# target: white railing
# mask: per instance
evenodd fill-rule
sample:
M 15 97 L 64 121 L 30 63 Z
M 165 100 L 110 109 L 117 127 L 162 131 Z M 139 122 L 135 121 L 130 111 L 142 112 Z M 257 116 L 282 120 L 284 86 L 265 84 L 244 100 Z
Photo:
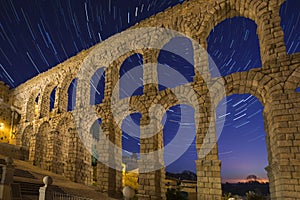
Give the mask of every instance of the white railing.
M 50 176 L 45 176 L 43 179 L 44 186 L 40 187 L 39 192 L 39 200 L 93 200 L 93 199 L 81 197 L 76 196 L 68 194 L 65 194 L 53 191 L 50 188 L 50 191 L 48 186 L 49 186 L 52 184 L 53 180 Z
M 93 200 L 93 199 L 81 197 L 74 196 L 72 195 L 59 193 L 57 192 L 53 192 L 53 199 L 56 200 Z

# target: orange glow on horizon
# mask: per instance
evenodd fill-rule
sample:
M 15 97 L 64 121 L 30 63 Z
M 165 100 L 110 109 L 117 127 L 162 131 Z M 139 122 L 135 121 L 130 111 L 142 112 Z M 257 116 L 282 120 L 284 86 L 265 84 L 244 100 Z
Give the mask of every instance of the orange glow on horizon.
M 245 183 L 250 181 L 246 179 L 222 179 L 222 183 L 227 183 L 225 182 L 232 183 L 237 183 L 241 182 L 239 183 Z M 257 182 L 262 183 L 267 183 L 270 181 L 267 179 L 258 179 Z

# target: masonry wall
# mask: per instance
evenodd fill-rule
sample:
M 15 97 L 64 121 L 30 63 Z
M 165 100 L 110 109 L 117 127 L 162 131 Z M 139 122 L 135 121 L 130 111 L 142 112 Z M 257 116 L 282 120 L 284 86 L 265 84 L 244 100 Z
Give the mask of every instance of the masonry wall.
M 8 143 L 10 139 L 11 127 L 11 110 L 10 106 L 9 97 L 10 92 L 9 90 L 9 86 L 5 84 L 6 83 L 0 81 L 0 142 L 3 142 Z
M 300 54 L 287 55 L 280 23 L 279 9 L 283 1 L 275 0 L 248 0 L 242 1 L 236 0 L 201 1 L 191 0 L 167 10 L 141 22 L 133 27 L 106 40 L 91 49 L 84 51 L 44 73 L 37 76 L 11 91 L 10 98 L 15 106 L 21 108 L 21 121 L 18 128 L 17 145 L 29 147 L 29 159 L 33 164 L 66 176 L 75 181 L 88 184 L 92 181 L 91 155 L 83 145 L 78 133 L 89 131 L 94 121 L 101 117 L 102 121 L 101 126 L 104 136 L 117 146 L 121 147 L 121 132 L 118 126 L 128 114 L 138 112 L 142 114 L 141 125 L 141 135 L 149 135 L 149 130 L 157 128 L 159 120 L 146 129 L 144 127 L 149 124 L 150 114 L 149 110 L 153 105 L 160 104 L 166 110 L 171 107 L 181 103 L 175 94 L 181 94 L 181 98 L 188 102 L 197 102 L 197 108 L 194 112 L 199 113 L 196 135 L 196 147 L 198 151 L 197 170 L 197 199 L 221 199 L 221 180 L 220 176 L 221 162 L 218 158 L 218 149 L 216 145 L 209 153 L 201 151 L 202 147 L 208 147 L 216 143 L 215 129 L 215 108 L 223 96 L 249 93 L 258 98 L 264 107 L 264 114 L 269 165 L 267 169 L 270 182 L 271 199 L 298 199 L 300 192 L 300 139 L 299 134 L 300 94 L 295 91 L 300 82 Z M 179 36 L 189 37 L 206 48 L 206 39 L 213 27 L 225 19 L 236 16 L 243 16 L 257 22 L 257 33 L 259 38 L 262 67 L 244 72 L 233 73 L 225 77 L 211 78 L 208 70 L 199 73 L 199 69 L 208 69 L 208 61 L 200 56 L 194 56 L 195 77 L 193 82 L 189 85 L 183 85 L 171 90 L 158 91 L 158 84 L 153 84 L 157 78 L 157 70 L 144 70 L 144 95 L 121 99 L 115 106 L 116 96 L 113 92 L 118 91 L 119 69 L 124 60 L 129 56 L 135 53 L 142 54 L 144 61 L 144 65 L 157 62 L 158 51 L 145 45 L 149 39 L 164 46 L 174 35 L 166 33 L 149 33 L 139 28 L 140 34 L 133 34 L 134 28 L 149 27 L 162 27 L 180 32 Z M 139 173 L 139 189 L 140 199 L 165 199 L 164 174 L 164 168 L 147 173 Z M 97 163 L 98 188 L 109 195 L 120 194 L 122 185 L 122 173 L 101 163 Z M 105 96 L 102 104 L 90 106 L 89 81 L 93 74 L 99 67 L 105 67 Z M 101 152 L 101 157 L 108 162 L 113 162 L 117 169 L 121 169 L 121 151 L 110 151 L 109 143 L 103 142 Z M 163 147 L 161 131 L 155 136 L 141 140 L 141 152 L 147 153 Z M 71 82 L 75 78 L 79 78 L 76 96 L 76 107 L 74 111 L 67 113 L 67 91 Z M 57 86 L 54 110 L 49 111 L 50 93 Z M 141 169 L 151 167 L 154 163 L 147 163 L 147 159 L 140 158 L 139 164 Z M 225 87 L 224 92 L 210 93 L 209 87 L 218 88 L 223 83 Z M 155 165 L 163 165 L 163 155 L 158 155 L 158 159 Z M 163 116 L 164 112 L 158 112 L 157 119 Z M 85 77 L 78 77 L 84 69 Z M 79 121 L 81 125 L 80 131 L 76 126 Z M 194 49 L 195 55 L 199 54 L 199 49 Z M 87 133 L 86 141 L 92 141 Z M 121 107 L 128 104 L 130 109 Z M 190 85 L 194 92 L 189 91 Z M 125 49 L 131 51 L 121 52 Z M 214 124 L 213 128 L 208 126 Z

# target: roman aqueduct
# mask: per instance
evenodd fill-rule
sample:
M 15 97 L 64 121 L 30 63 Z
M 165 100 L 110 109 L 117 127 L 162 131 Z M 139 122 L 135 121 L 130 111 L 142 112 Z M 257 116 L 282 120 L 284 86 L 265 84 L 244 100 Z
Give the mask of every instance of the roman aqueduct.
M 300 199 L 300 94 L 296 92 L 296 88 L 300 86 L 300 53 L 287 55 L 284 40 L 284 34 L 280 25 L 279 9 L 285 0 L 190 0 L 140 22 L 133 27 L 106 40 L 89 49 L 84 51 L 42 74 L 35 77 L 14 89 L 9 91 L 9 98 L 13 105 L 21 109 L 21 118 L 16 135 L 16 144 L 29 148 L 29 161 L 42 168 L 61 174 L 74 181 L 90 185 L 92 178 L 91 154 L 82 143 L 77 131 L 89 130 L 95 120 L 102 118 L 101 128 L 105 136 L 114 144 L 121 147 L 122 143 L 121 138 L 122 132 L 118 124 L 129 114 L 138 112 L 142 115 L 140 123 L 141 127 L 148 125 L 150 117 L 149 107 L 159 104 L 166 110 L 180 103 L 172 91 L 176 90 L 186 98 L 186 102 L 193 101 L 198 102 L 198 108 L 195 112 L 200 113 L 196 133 L 196 147 L 199 151 L 203 143 L 215 143 L 215 129 L 209 128 L 209 123 L 215 121 L 215 107 L 221 99 L 215 97 L 211 100 L 208 85 L 212 84 L 216 87 L 224 83 L 225 91 L 224 96 L 249 93 L 258 98 L 264 108 L 263 113 L 269 164 L 266 168 L 270 182 L 270 191 L 272 200 L 291 199 Z M 144 88 L 142 95 L 123 98 L 120 103 L 129 104 L 130 110 L 118 110 L 117 118 L 112 112 L 113 90 L 118 87 L 119 73 L 120 67 L 126 58 L 137 53 L 143 57 L 144 64 L 157 62 L 159 50 L 150 48 L 143 41 L 150 39 L 163 44 L 167 43 L 159 33 L 149 34 L 132 35 L 130 31 L 140 28 L 153 27 L 174 30 L 198 42 L 202 47 L 207 48 L 206 39 L 213 28 L 223 20 L 237 16 L 241 16 L 253 20 L 257 25 L 257 33 L 259 41 L 262 66 L 245 72 L 236 72 L 225 77 L 211 78 L 208 71 L 195 71 L 194 81 L 189 84 L 194 92 L 190 92 L 184 84 L 173 90 L 167 88 L 159 92 L 157 84 L 153 84 L 153 80 L 158 78 L 156 70 L 144 70 L 143 74 Z M 196 162 L 197 174 L 197 196 L 199 200 L 206 199 L 221 199 L 222 194 L 220 172 L 221 162 L 218 158 L 218 149 L 216 144 L 211 151 L 205 156 L 198 155 Z M 165 199 L 165 189 L 163 182 L 166 173 L 163 168 L 154 171 L 139 174 L 139 199 Z M 122 172 L 99 162 L 97 166 L 97 177 L 99 189 L 109 195 L 120 194 L 122 185 Z M 84 83 L 89 83 L 89 80 L 99 67 L 105 67 L 105 80 L 104 97 L 102 103 L 95 105 L 89 105 L 89 91 Z M 140 153 L 146 153 L 162 147 L 162 131 L 158 134 L 140 140 Z M 121 157 L 120 152 L 110 150 L 107 144 L 103 143 L 103 148 L 100 156 L 115 165 L 121 167 Z M 72 81 L 77 78 L 78 84 L 76 94 L 76 105 L 74 111 L 68 111 L 68 89 Z M 208 61 L 194 56 L 194 69 L 200 69 L 208 65 Z M 91 70 L 86 72 L 85 81 L 77 76 L 80 70 L 85 66 L 89 66 Z M 54 108 L 50 111 L 50 94 L 55 89 L 55 99 Z M 73 115 L 80 116 L 77 120 L 81 120 L 82 130 L 77 130 Z M 117 57 L 121 48 L 133 49 Z M 141 159 L 140 166 L 154 165 Z M 141 134 L 147 134 L 152 129 L 141 129 Z M 211 134 L 210 140 L 204 140 L 205 134 Z M 94 110 L 97 115 L 89 115 L 90 110 Z M 196 56 L 199 49 L 194 49 Z

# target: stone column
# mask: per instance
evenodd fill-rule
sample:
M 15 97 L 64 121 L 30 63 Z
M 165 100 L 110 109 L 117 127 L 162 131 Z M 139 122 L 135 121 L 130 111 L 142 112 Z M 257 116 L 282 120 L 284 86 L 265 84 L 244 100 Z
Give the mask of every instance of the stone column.
M 264 5 L 270 8 L 265 8 L 261 7 L 260 10 L 263 12 L 258 13 L 258 19 L 257 33 L 259 37 L 260 48 L 262 64 L 263 68 L 265 68 L 270 65 L 265 64 L 271 62 L 278 58 L 286 56 L 286 47 L 284 41 L 284 34 L 282 28 L 280 24 L 281 20 L 279 13 L 280 13 L 280 3 L 275 1 L 271 1 L 267 4 Z
M 221 168 L 221 161 L 217 159 L 212 159 L 204 158 L 206 159 L 202 159 L 196 160 L 197 176 L 197 199 L 199 200 L 203 199 L 208 200 L 214 200 L 219 199 L 221 200 L 222 195 L 221 180 L 220 174 Z M 216 151 L 216 147 L 215 150 L 212 151 Z
M 71 128 L 68 130 L 69 138 L 70 136 L 69 141 L 68 158 L 67 163 L 65 167 L 65 176 L 71 180 L 71 181 L 75 182 L 76 178 L 76 172 L 75 174 L 76 168 L 76 160 L 78 145 L 78 140 L 79 140 L 77 131 L 73 128 Z
M 152 105 L 151 99 L 155 98 L 158 92 L 157 60 L 160 50 L 154 49 L 143 49 L 143 58 L 144 62 L 143 73 L 144 95 L 148 97 L 149 102 L 146 102 L 149 110 L 143 114 L 140 123 L 140 160 L 138 161 L 139 167 L 139 180 L 138 178 L 139 186 L 138 193 L 139 199 L 145 200 L 152 199 L 166 199 L 165 192 L 165 171 L 163 159 L 163 143 L 161 121 L 163 113 L 151 109 L 156 105 Z
M 268 128 L 267 132 L 269 139 L 269 146 L 268 151 L 271 152 L 271 158 L 269 158 L 269 167 L 267 168 L 269 177 L 272 182 L 270 185 L 271 189 L 271 198 L 276 200 L 283 199 L 300 199 L 300 193 L 299 183 L 300 179 L 300 148 L 299 150 L 300 143 L 299 130 L 300 110 L 297 106 L 300 102 L 299 95 L 293 90 L 287 90 L 283 93 L 277 90 L 271 94 L 265 104 L 264 113 L 265 122 Z
M 98 144 L 97 149 L 99 156 L 100 157 L 101 157 L 102 162 L 97 162 L 97 184 L 100 190 L 104 193 L 105 193 L 109 194 L 113 189 L 114 188 L 110 187 L 111 184 L 115 185 L 115 179 L 110 180 L 110 170 L 108 165 L 110 156 L 108 155 L 110 154 L 109 149 L 109 144 L 107 140 L 108 139 L 109 139 L 109 135 L 112 131 L 112 127 L 110 123 L 101 122 L 101 128 L 103 132 L 100 136 L 99 145 Z M 107 135 L 108 138 L 106 138 Z
M 204 44 L 203 45 L 199 44 L 194 44 L 193 42 L 194 54 L 194 73 L 195 71 L 194 81 L 193 83 L 196 87 L 198 84 L 198 88 L 203 90 L 204 87 L 200 88 L 199 86 L 202 85 L 206 86 L 207 83 L 203 82 L 209 80 L 210 80 L 211 74 L 211 73 L 209 70 L 209 65 L 208 60 L 210 59 L 207 51 L 206 50 L 207 46 L 206 39 L 200 38 L 202 39 L 198 39 L 202 42 L 203 40 Z M 193 88 L 196 89 L 197 89 L 197 87 Z M 205 91 L 201 91 L 199 92 L 203 92 Z
M 56 148 L 57 136 L 59 133 L 59 132 L 53 129 L 54 130 L 50 130 L 48 137 L 46 138 L 47 142 L 47 146 L 44 149 L 44 155 L 43 155 L 45 158 L 41 164 L 43 169 L 51 171 L 57 171 L 53 169 L 57 168 L 54 156 L 57 156 L 55 155 L 54 154 L 54 148 Z
M 97 163 L 97 184 L 100 190 L 105 193 L 109 196 L 114 197 L 120 197 L 122 190 L 122 163 L 121 138 L 121 134 L 114 122 L 111 106 L 112 102 L 118 102 L 119 96 L 119 85 L 117 84 L 119 80 L 119 66 L 122 64 L 117 60 L 111 63 L 109 67 L 106 68 L 105 75 L 105 91 L 102 110 L 97 112 L 106 112 L 106 118 L 102 119 L 101 128 L 102 131 L 100 135 L 99 145 L 97 147 L 98 153 L 101 158 L 101 161 Z M 115 148 L 113 147 L 119 147 L 120 151 Z
M 32 134 L 30 137 L 30 143 L 29 152 L 29 156 L 28 161 L 32 164 L 34 164 L 35 153 L 36 141 L 36 135 L 37 134 L 33 133 Z
M 153 117 L 151 122 L 149 117 L 144 114 L 141 119 L 140 124 L 141 127 L 140 152 L 141 153 L 139 162 L 139 178 L 138 180 L 139 184 L 139 188 L 138 193 L 139 199 L 145 200 L 154 199 L 166 199 L 165 192 L 165 170 L 163 165 L 163 161 L 162 136 L 162 130 L 158 130 L 157 127 L 159 127 L 160 120 L 154 121 Z M 161 150 L 160 152 L 157 150 Z
M 221 200 L 222 196 L 221 179 L 220 170 L 221 172 L 221 162 L 218 158 L 217 136 L 216 135 L 215 110 L 205 114 L 199 121 L 200 124 L 197 133 L 197 142 L 198 160 L 196 161 L 197 175 L 197 199 L 200 200 L 204 199 L 207 200 L 217 200 L 217 199 Z M 213 126 L 209 127 L 210 123 Z M 208 115 L 212 115 L 211 117 Z
M 78 174 L 80 178 L 79 177 L 80 182 L 84 184 L 89 185 L 92 183 L 92 172 L 91 159 L 91 155 L 87 148 L 84 145 L 83 146 L 81 141 L 79 141 L 80 146 L 77 152 L 78 153 L 78 157 L 77 174 Z
M 123 186 L 122 182 L 123 176 L 122 169 L 123 171 L 122 160 L 122 131 L 115 122 L 115 121 L 112 116 L 110 121 L 114 122 L 112 123 L 114 128 L 113 137 L 115 139 L 111 139 L 110 141 L 114 141 L 114 146 L 113 151 L 114 149 L 114 155 L 110 154 L 111 156 L 110 160 L 114 160 L 114 164 L 115 168 L 113 170 L 111 167 L 111 169 L 114 174 L 116 182 L 114 188 L 114 194 L 112 197 L 118 198 L 122 197 L 122 192 Z M 111 152 L 112 152 L 111 148 L 110 151 Z
M 112 98 L 115 100 L 119 99 L 119 85 L 117 84 L 119 80 L 119 68 L 121 64 L 117 61 L 113 61 L 113 62 L 105 71 L 105 87 L 103 103 L 110 104 L 111 104 Z
M 277 196 L 276 191 L 276 175 L 278 172 L 278 166 L 277 168 L 278 164 L 276 163 L 274 163 L 270 165 L 265 168 L 265 169 L 267 172 L 267 173 L 269 180 L 269 187 L 270 195 L 272 198 L 272 200 L 274 199 L 274 200 L 278 199 L 275 197 Z
M 158 90 L 158 82 L 157 67 L 158 61 L 157 61 L 160 50 L 158 49 L 145 49 L 143 52 L 143 77 L 144 93 L 146 94 L 151 95 L 155 94 Z

